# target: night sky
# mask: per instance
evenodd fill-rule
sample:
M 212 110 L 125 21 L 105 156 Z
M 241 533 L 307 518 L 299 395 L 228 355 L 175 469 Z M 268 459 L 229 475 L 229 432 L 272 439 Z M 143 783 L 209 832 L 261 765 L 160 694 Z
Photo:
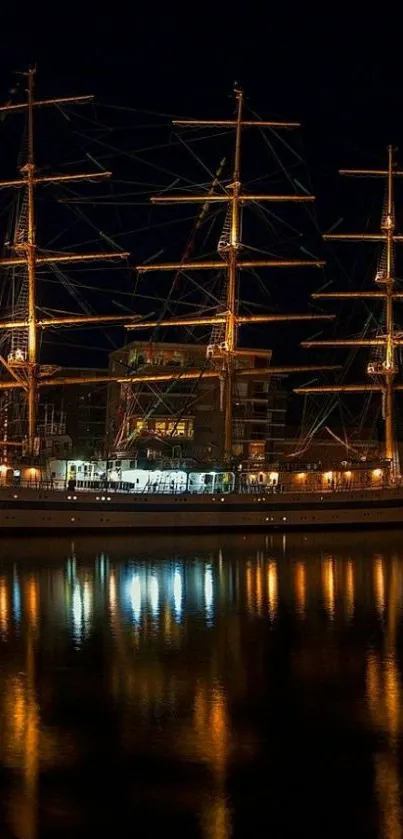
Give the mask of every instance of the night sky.
M 252 107 L 264 118 L 298 119 L 302 122 L 301 145 L 309 174 L 309 185 L 317 195 L 316 222 L 323 231 L 342 218 L 340 229 L 353 230 L 377 225 L 383 197 L 378 187 L 341 183 L 337 173 L 338 166 L 382 166 L 387 142 L 399 147 L 402 118 L 403 82 L 400 47 L 400 25 L 392 5 L 382 14 L 342 4 L 299 4 L 288 3 L 206 4 L 147 3 L 109 4 L 106 11 L 86 3 L 44 9 L 37 3 L 32 16 L 10 6 L 2 14 L 2 48 L 0 58 L 0 98 L 7 100 L 14 70 L 25 69 L 29 63 L 37 62 L 39 94 L 46 96 L 93 93 L 101 106 L 112 103 L 134 111 L 99 112 L 111 128 L 109 142 L 123 149 L 140 147 L 145 138 L 138 131 L 142 110 L 164 115 L 197 116 L 230 116 L 232 106 L 229 96 L 235 79 L 244 87 Z M 359 288 L 367 280 L 367 256 L 345 255 L 345 275 L 331 252 L 325 282 L 330 278 L 340 290 L 353 281 Z M 159 250 L 158 237 L 147 235 L 120 238 L 120 244 L 132 251 L 132 265 Z M 295 276 L 289 279 L 289 309 L 306 308 L 309 292 L 322 283 L 316 278 L 305 285 Z M 110 163 L 121 179 L 150 181 L 149 171 L 140 178 L 138 165 L 116 152 Z M 134 205 L 121 211 L 119 223 L 122 229 L 137 229 L 148 222 L 147 207 Z M 113 282 L 130 292 L 134 279 L 129 271 L 114 275 Z M 179 259 L 187 240 L 187 227 L 173 239 Z M 130 127 L 125 135 L 113 132 L 113 119 Z M 116 234 L 117 224 L 105 217 L 98 224 Z M 329 258 L 329 253 L 318 241 L 314 248 L 317 256 Z M 166 160 L 163 148 L 157 162 L 163 166 Z M 276 351 L 284 341 L 273 335 Z M 106 297 L 101 306 L 105 311 L 111 301 Z M 91 356 L 91 363 L 101 363 L 101 357 Z M 112 336 L 116 345 L 122 333 Z M 163 116 L 157 123 L 168 122 L 168 116 Z M 58 157 L 54 148 L 49 156 Z
M 10 73 L 36 60 L 47 92 L 78 93 L 84 89 L 94 92 L 99 99 L 178 114 L 220 111 L 235 79 L 242 83 L 258 111 L 302 119 L 306 141 L 319 178 L 345 157 L 355 154 L 377 156 L 387 142 L 399 143 L 402 96 L 401 45 L 397 5 L 392 3 L 376 15 L 361 4 L 259 3 L 235 4 L 205 2 L 198 4 L 156 3 L 106 4 L 107 12 L 103 12 L 100 4 L 72 3 L 67 6 L 37 4 L 24 16 L 23 7 L 8 5 L 2 11 L 1 90 L 8 90 Z

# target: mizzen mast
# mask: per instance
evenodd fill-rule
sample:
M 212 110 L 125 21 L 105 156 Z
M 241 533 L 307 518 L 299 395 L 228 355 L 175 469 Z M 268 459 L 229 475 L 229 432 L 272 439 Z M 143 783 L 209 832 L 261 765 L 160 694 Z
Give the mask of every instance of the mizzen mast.
M 234 379 L 240 375 L 254 375 L 256 370 L 239 370 L 236 366 L 236 357 L 243 354 L 237 344 L 238 327 L 250 323 L 266 323 L 293 320 L 333 319 L 334 315 L 312 314 L 276 314 L 244 316 L 238 313 L 238 289 L 240 272 L 248 268 L 313 267 L 323 267 L 323 261 L 300 259 L 247 259 L 241 257 L 242 245 L 240 231 L 240 214 L 242 206 L 254 202 L 312 202 L 315 196 L 305 194 L 299 195 L 248 193 L 242 189 L 241 168 L 241 152 L 242 132 L 245 127 L 288 129 L 299 127 L 299 123 L 289 122 L 250 120 L 244 118 L 244 93 L 239 87 L 235 87 L 236 112 L 234 119 L 216 120 L 197 120 L 193 119 L 175 120 L 173 124 L 180 127 L 226 127 L 234 129 L 235 136 L 234 141 L 233 166 L 231 182 L 226 185 L 220 184 L 220 191 L 191 195 L 172 194 L 152 197 L 151 202 L 156 204 L 193 203 L 226 203 L 229 214 L 229 236 L 224 246 L 219 248 L 220 260 L 170 262 L 149 264 L 137 266 L 137 271 L 144 272 L 191 270 L 226 270 L 226 291 L 225 310 L 217 315 L 195 318 L 170 318 L 155 322 L 147 321 L 135 324 L 127 324 L 128 330 L 151 328 L 155 326 L 167 327 L 185 325 L 223 325 L 224 341 L 214 348 L 213 363 L 217 366 L 207 374 L 219 376 L 223 387 L 224 431 L 224 459 L 228 464 L 232 458 L 233 392 Z M 317 366 L 268 368 L 258 370 L 270 376 L 280 372 L 289 373 L 305 370 L 325 369 Z M 338 369 L 334 365 L 326 369 Z
M 341 347 L 379 347 L 382 352 L 382 358 L 368 364 L 366 373 L 373 379 L 370 384 L 296 388 L 295 393 L 340 393 L 345 392 L 356 393 L 376 391 L 381 392 L 385 433 L 385 458 L 390 462 L 392 479 L 400 473 L 396 436 L 396 427 L 394 403 L 394 391 L 403 389 L 403 385 L 394 383 L 399 370 L 396 359 L 396 348 L 403 345 L 401 333 L 396 334 L 394 326 L 394 301 L 403 299 L 403 294 L 395 291 L 395 243 L 403 242 L 403 236 L 396 234 L 396 226 L 393 191 L 394 177 L 403 177 L 403 171 L 395 169 L 392 146 L 387 147 L 387 169 L 340 170 L 340 175 L 381 177 L 386 179 L 386 195 L 379 233 L 339 234 L 327 234 L 322 237 L 326 240 L 349 242 L 380 242 L 383 246 L 375 281 L 379 290 L 360 292 L 327 292 L 312 294 L 313 299 L 338 299 L 363 297 L 383 300 L 385 307 L 385 324 L 383 334 L 375 338 L 367 339 L 308 341 L 301 342 L 303 347 L 322 347 L 326 346 Z

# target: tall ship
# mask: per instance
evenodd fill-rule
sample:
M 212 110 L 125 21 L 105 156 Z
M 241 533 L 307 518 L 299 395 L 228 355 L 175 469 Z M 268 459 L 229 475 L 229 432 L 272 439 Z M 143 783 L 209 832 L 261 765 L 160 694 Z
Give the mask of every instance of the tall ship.
M 151 196 L 153 204 L 197 207 L 196 228 L 213 207 L 224 211 L 215 254 L 203 259 L 194 258 L 190 247 L 180 261 L 147 262 L 136 267 L 140 275 L 170 274 L 196 277 L 195 286 L 202 291 L 209 288 L 207 278 L 213 276 L 215 293 L 208 292 L 209 303 L 188 315 L 170 316 L 166 305 L 159 317 L 135 314 L 42 314 L 38 297 L 38 273 L 45 267 L 108 260 L 126 260 L 130 253 L 120 250 L 76 252 L 41 249 L 36 234 L 36 192 L 51 184 L 104 179 L 112 173 L 101 170 L 76 174 L 49 174 L 35 165 L 34 113 L 41 106 L 84 104 L 90 97 L 43 100 L 34 98 L 34 68 L 26 73 L 26 97 L 23 103 L 8 103 L 0 113 L 25 112 L 27 128 L 25 157 L 17 178 L 0 182 L 0 189 L 18 190 L 22 195 L 17 223 L 0 262 L 1 271 L 13 273 L 13 316 L 0 320 L 7 350 L 0 358 L 3 371 L 0 390 L 7 398 L 3 430 L 0 497 L 0 527 L 7 530 L 152 529 L 291 528 L 403 524 L 403 489 L 395 427 L 395 392 L 403 389 L 398 377 L 398 349 L 403 340 L 394 323 L 394 301 L 403 297 L 397 290 L 394 272 L 395 244 L 403 239 L 395 230 L 393 183 L 402 173 L 396 169 L 390 147 L 385 170 L 351 170 L 349 174 L 385 178 L 386 196 L 379 233 L 329 234 L 326 238 L 376 242 L 382 247 L 373 291 L 317 292 L 313 299 L 374 298 L 384 309 L 375 336 L 344 339 L 303 341 L 305 347 L 369 347 L 374 354 L 367 368 L 368 383 L 347 385 L 339 375 L 336 384 L 310 384 L 293 388 L 300 395 L 377 393 L 382 403 L 384 448 L 371 457 L 358 455 L 355 447 L 346 442 L 344 458 L 325 462 L 311 456 L 306 446 L 290 455 L 267 451 L 259 405 L 267 409 L 271 384 L 301 373 L 340 373 L 340 364 L 275 365 L 269 349 L 244 347 L 238 338 L 244 327 L 282 323 L 333 320 L 335 315 L 320 311 L 305 313 L 252 312 L 242 304 L 241 286 L 243 282 L 265 284 L 271 271 L 322 268 L 324 263 L 315 257 L 284 258 L 246 244 L 243 221 L 244 208 L 276 204 L 307 205 L 315 199 L 297 182 L 286 192 L 265 192 L 246 186 L 241 176 L 245 133 L 293 130 L 299 124 L 248 118 L 243 90 L 234 88 L 235 112 L 230 119 L 176 120 L 177 127 L 233 132 L 232 160 L 229 175 L 223 159 L 208 184 L 194 192 L 188 188 Z M 71 387 L 84 384 L 93 387 L 104 385 L 120 395 L 113 408 L 112 434 L 101 455 L 86 462 L 53 455 L 44 444 L 49 417 L 41 427 L 38 416 L 41 392 L 57 387 Z M 130 357 L 119 352 L 108 372 L 65 371 L 40 361 L 40 337 L 47 328 L 115 324 L 122 323 L 131 335 L 138 331 L 150 337 L 134 343 Z M 169 414 L 156 422 L 154 400 L 167 406 L 170 398 L 180 395 L 187 405 L 195 405 L 195 384 L 203 395 L 204 409 L 215 416 L 216 428 L 197 457 L 186 458 L 177 444 L 181 434 L 189 437 L 196 418 L 188 409 L 183 417 Z M 172 441 L 172 462 L 143 463 L 138 455 L 140 441 L 160 433 Z M 209 337 L 186 354 L 186 346 L 153 339 L 156 331 L 193 329 Z M 8 439 L 8 415 L 21 413 L 21 440 Z M 141 416 L 128 409 L 145 389 L 149 396 Z M 237 432 L 252 419 L 254 430 L 247 433 L 249 458 Z

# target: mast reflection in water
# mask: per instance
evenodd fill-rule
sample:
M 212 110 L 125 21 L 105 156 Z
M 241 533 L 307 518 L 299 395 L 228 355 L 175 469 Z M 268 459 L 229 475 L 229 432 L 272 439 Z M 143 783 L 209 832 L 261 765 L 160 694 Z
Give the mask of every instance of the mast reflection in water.
M 0 757 L 2 769 L 0 835 L 19 839 L 124 834 L 124 825 L 156 837 L 168 828 L 178 836 L 218 839 L 246 836 L 374 837 L 402 839 L 402 646 L 403 549 L 398 535 L 374 534 L 365 543 L 359 535 L 281 535 L 275 536 L 167 538 L 81 538 L 74 544 L 62 540 L 2 541 L 0 568 Z

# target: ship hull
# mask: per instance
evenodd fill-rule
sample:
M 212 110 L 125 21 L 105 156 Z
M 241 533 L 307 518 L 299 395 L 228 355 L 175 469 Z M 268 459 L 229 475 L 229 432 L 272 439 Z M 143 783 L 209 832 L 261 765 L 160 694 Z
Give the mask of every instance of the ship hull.
M 352 527 L 403 526 L 403 487 L 394 489 L 365 490 L 352 492 L 304 493 L 292 493 L 261 495 L 230 493 L 220 496 L 183 494 L 177 495 L 144 495 L 79 493 L 75 494 L 54 490 L 47 491 L 30 489 L 0 490 L 0 532 L 71 531 L 130 530 L 134 531 L 205 530 L 301 529 L 306 528 L 314 529 Z

